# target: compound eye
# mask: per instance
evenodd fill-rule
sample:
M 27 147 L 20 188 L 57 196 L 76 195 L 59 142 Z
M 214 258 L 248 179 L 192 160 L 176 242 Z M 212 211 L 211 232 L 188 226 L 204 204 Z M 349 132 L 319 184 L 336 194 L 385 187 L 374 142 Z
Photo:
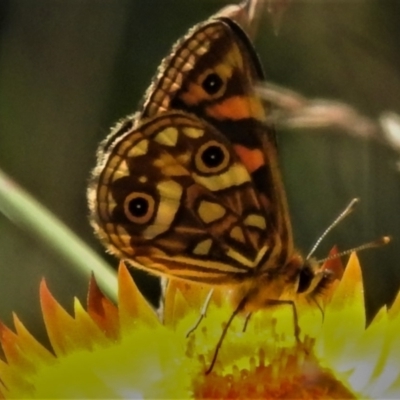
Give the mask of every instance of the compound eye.
M 205 91 L 207 94 L 212 95 L 216 94 L 222 87 L 224 83 L 222 79 L 217 73 L 213 72 L 208 74 L 205 78 L 202 83 L 202 87 Z
M 154 198 L 150 195 L 146 193 L 142 192 L 133 192 L 126 197 L 124 204 L 124 211 L 127 218 L 132 222 L 136 224 L 145 224 L 150 221 L 154 214 L 155 210 L 155 202 Z
M 300 271 L 298 279 L 298 286 L 297 291 L 298 293 L 302 293 L 306 291 L 310 286 L 315 275 L 310 268 L 305 267 L 300 270 Z
M 195 166 L 200 172 L 208 174 L 213 174 L 218 173 L 222 171 L 229 165 L 230 159 L 230 155 L 228 150 L 225 145 L 214 140 L 211 140 L 199 147 L 199 149 L 195 156 Z

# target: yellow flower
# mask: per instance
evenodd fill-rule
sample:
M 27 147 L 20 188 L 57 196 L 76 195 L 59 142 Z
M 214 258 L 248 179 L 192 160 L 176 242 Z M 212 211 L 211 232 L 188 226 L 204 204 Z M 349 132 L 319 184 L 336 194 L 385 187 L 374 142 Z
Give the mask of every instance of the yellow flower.
M 236 317 L 225 338 L 213 371 L 205 375 L 221 332 L 222 323 L 228 319 L 232 311 L 222 291 L 215 293 L 206 317 L 196 331 L 186 340 L 185 334 L 198 317 L 198 313 L 207 294 L 206 288 L 175 282 L 170 285 L 166 297 L 163 325 L 135 286 L 127 270 L 121 265 L 119 272 L 119 305 L 118 309 L 102 294 L 93 279 L 89 290 L 87 312 L 76 299 L 73 318 L 56 302 L 43 281 L 40 291 L 44 319 L 54 354 L 40 345 L 14 315 L 15 333 L 2 324 L 0 328 L 0 339 L 7 361 L 0 361 L 0 398 L 261 398 L 312 398 L 316 399 L 371 398 L 400 398 L 400 294 L 389 310 L 383 307 L 365 330 L 365 311 L 361 271 L 356 256 L 352 254 L 341 282 L 335 281 L 318 301 L 319 307 L 300 299 L 297 304 L 302 343 L 297 343 L 293 334 L 293 316 L 289 307 L 283 306 L 255 313 L 243 333 L 243 318 Z

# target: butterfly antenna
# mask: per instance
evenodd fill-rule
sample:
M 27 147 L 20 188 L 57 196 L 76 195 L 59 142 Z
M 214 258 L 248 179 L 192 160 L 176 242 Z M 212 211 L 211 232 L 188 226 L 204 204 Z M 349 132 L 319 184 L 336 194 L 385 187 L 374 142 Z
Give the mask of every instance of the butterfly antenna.
M 308 254 L 306 258 L 308 260 L 314 253 L 324 238 L 327 236 L 330 231 L 334 228 L 344 219 L 350 214 L 354 211 L 355 207 L 359 202 L 359 198 L 353 198 L 350 202 L 346 207 L 339 215 L 328 227 L 322 234 L 318 239 Z
M 391 239 L 389 236 L 382 236 L 382 237 L 370 242 L 356 247 L 351 249 L 346 250 L 342 252 L 336 254 L 332 254 L 332 255 L 320 260 L 317 260 L 318 263 L 322 263 L 326 261 L 335 259 L 351 253 L 373 248 L 381 247 L 390 243 Z

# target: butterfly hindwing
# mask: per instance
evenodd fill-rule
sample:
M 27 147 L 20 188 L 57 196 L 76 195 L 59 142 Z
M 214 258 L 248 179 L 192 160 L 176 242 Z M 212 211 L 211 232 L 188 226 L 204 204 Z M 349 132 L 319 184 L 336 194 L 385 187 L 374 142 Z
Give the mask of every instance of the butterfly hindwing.
M 98 216 L 96 223 L 98 231 L 105 242 L 111 243 L 110 249 L 120 257 L 130 260 L 155 273 L 208 282 L 220 281 L 225 282 L 239 280 L 256 268 L 261 258 L 265 256 L 269 248 L 270 227 L 265 217 L 250 175 L 230 143 L 216 128 L 192 115 L 180 112 L 169 112 L 149 119 L 119 138 L 106 153 L 97 191 L 97 209 L 93 213 Z

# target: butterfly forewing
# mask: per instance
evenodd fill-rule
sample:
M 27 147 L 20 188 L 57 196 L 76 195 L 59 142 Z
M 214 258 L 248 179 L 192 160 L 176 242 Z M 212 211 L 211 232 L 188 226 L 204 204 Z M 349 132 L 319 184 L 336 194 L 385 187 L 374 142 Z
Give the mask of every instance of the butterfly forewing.
M 154 81 L 146 94 L 141 112 L 141 117 L 150 117 L 175 108 L 192 109 L 199 106 L 198 112 L 206 116 L 209 112 L 209 116 L 226 117 L 237 119 L 245 115 L 260 118 L 265 114 L 255 94 L 252 108 L 249 99 L 254 92 L 251 86 L 252 81 L 258 81 L 264 79 L 261 66 L 256 55 L 243 31 L 234 23 L 226 19 L 212 19 L 194 27 L 185 37 L 174 46 L 170 55 L 162 63 Z M 240 101 L 239 96 L 247 96 L 245 107 L 233 107 L 236 101 Z M 212 109 L 208 106 L 219 103 L 219 108 Z M 222 97 L 225 101 L 225 108 L 221 101 Z

